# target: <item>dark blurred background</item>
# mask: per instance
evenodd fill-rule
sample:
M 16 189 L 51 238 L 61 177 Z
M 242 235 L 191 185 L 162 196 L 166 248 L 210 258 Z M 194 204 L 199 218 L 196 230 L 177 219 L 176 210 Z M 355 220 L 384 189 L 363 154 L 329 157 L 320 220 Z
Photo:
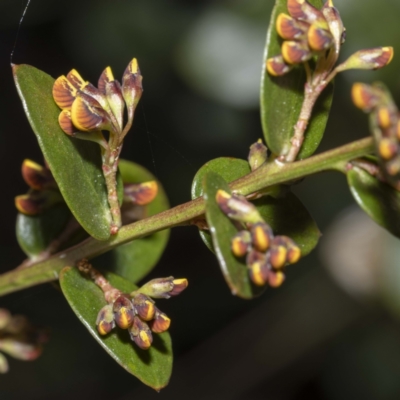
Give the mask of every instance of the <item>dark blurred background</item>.
M 335 172 L 311 177 L 295 187 L 295 191 L 309 208 L 324 234 L 320 248 L 289 270 L 285 284 L 278 290 L 268 290 L 261 298 L 249 302 L 233 297 L 224 282 L 215 258 L 202 243 L 195 228 L 174 228 L 167 250 L 151 276 L 187 276 L 191 286 L 182 296 L 162 304 L 162 308 L 172 319 L 171 333 L 174 345 L 175 365 L 170 385 L 159 394 L 144 386 L 121 368 L 98 346 L 72 312 L 60 293 L 47 284 L 0 298 L 0 306 L 27 315 L 34 323 L 51 327 L 51 339 L 39 360 L 29 363 L 10 360 L 10 373 L 0 376 L 0 400 L 35 399 L 244 399 L 293 400 L 400 399 L 400 260 L 399 242 L 384 232 L 355 209 L 344 177 Z M 191 179 L 206 161 L 219 156 L 247 157 L 248 146 L 262 136 L 259 119 L 259 82 L 265 36 L 273 0 L 186 1 L 182 0 L 73 0 L 66 2 L 32 0 L 19 32 L 12 62 L 31 64 L 56 77 L 74 68 L 93 83 L 108 64 L 119 77 L 133 56 L 138 58 L 144 78 L 145 92 L 137 111 L 133 129 L 126 140 L 122 156 L 145 165 L 164 185 L 173 206 L 190 200 Z M 0 220 L 0 271 L 4 272 L 18 265 L 24 257 L 16 242 L 14 228 L 16 213 L 12 197 L 27 191 L 19 171 L 24 158 L 42 162 L 41 154 L 23 111 L 12 80 L 10 59 L 25 1 L 1 0 L 0 5 L 0 166 L 3 178 Z M 389 45 L 400 51 L 400 1 L 336 0 L 348 32 L 342 58 L 361 48 Z M 382 80 L 390 87 L 396 99 L 400 100 L 400 58 L 395 57 L 391 65 L 379 72 L 350 72 L 339 76 L 336 82 L 334 104 L 321 151 L 368 135 L 367 118 L 352 105 L 349 95 L 352 82 Z

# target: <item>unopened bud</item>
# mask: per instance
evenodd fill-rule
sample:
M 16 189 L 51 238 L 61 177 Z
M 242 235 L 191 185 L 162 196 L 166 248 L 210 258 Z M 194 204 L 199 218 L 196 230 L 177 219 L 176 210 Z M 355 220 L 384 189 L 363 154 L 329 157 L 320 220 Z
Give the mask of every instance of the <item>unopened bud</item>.
M 52 91 L 53 96 L 54 100 L 59 107 L 64 110 L 70 110 L 73 102 L 74 102 L 76 96 L 77 90 L 68 79 L 64 76 L 59 76 L 54 83 Z
M 385 160 L 389 160 L 393 158 L 398 152 L 398 145 L 396 140 L 389 138 L 384 138 L 378 143 L 379 155 Z
M 250 278 L 255 285 L 260 286 L 264 286 L 268 281 L 269 274 L 270 268 L 266 254 L 253 250 L 248 255 L 246 259 L 246 263 L 249 270 Z
M 97 86 L 100 92 L 103 92 L 101 93 L 106 94 L 106 84 L 114 81 L 114 78 L 111 67 L 108 66 L 102 73 L 99 78 L 98 82 L 98 86 Z
M 111 109 L 111 111 L 115 117 L 118 123 L 119 128 L 122 129 L 123 123 L 123 119 L 125 104 L 122 94 L 122 89 L 120 83 L 115 80 L 107 83 L 106 82 L 105 89 L 107 101 Z
M 216 194 L 216 201 L 220 208 L 222 212 L 230 218 L 245 223 L 255 223 L 263 221 L 256 207 L 243 196 L 234 194 L 230 194 L 222 190 L 218 190 Z
M 132 324 L 134 316 L 134 308 L 132 303 L 130 299 L 124 295 L 121 295 L 114 301 L 113 306 L 114 318 L 117 325 L 122 329 L 126 329 Z
M 394 118 L 398 119 L 397 118 L 391 111 L 388 107 L 380 107 L 377 111 L 377 120 L 379 127 L 383 129 L 387 129 L 391 127 Z
M 343 63 L 338 66 L 336 70 L 341 71 L 352 69 L 373 70 L 379 69 L 389 64 L 393 57 L 394 51 L 392 47 L 377 47 L 379 48 L 366 49 L 358 51 L 352 55 Z
M 138 316 L 144 321 L 149 321 L 154 318 L 155 310 L 154 302 L 147 296 L 143 294 L 139 293 L 139 294 L 135 295 L 132 302 L 135 310 Z
M 142 78 L 136 58 L 134 58 L 128 65 L 123 75 L 122 80 L 122 93 L 128 109 L 128 114 L 133 114 L 133 111 L 139 101 L 143 91 L 142 82 Z
M 160 278 L 154 279 L 148 282 L 139 289 L 131 294 L 134 297 L 137 293 L 141 293 L 153 298 L 170 298 L 171 296 L 175 296 L 182 292 L 188 285 L 187 279 L 175 279 L 171 276 L 166 278 Z
M 339 53 L 341 44 L 344 42 L 345 36 L 345 29 L 338 10 L 335 7 L 330 6 L 326 7 L 323 7 L 322 12 L 325 19 L 328 24 L 330 33 L 332 34 L 334 46 L 336 53 Z
M 351 92 L 353 102 L 357 107 L 366 112 L 368 112 L 377 106 L 380 100 L 380 96 L 376 89 L 369 85 L 361 83 L 354 83 L 352 89 L 352 94 Z
M 280 76 L 284 75 L 289 72 L 292 68 L 292 66 L 285 63 L 284 58 L 280 55 L 267 59 L 266 63 L 266 67 L 269 74 L 273 76 Z
M 285 274 L 280 271 L 270 271 L 268 282 L 271 287 L 273 288 L 277 288 L 281 286 L 285 279 Z
M 32 343 L 18 341 L 17 339 L 9 338 L 0 339 L 0 349 L 4 352 L 17 359 L 29 361 L 36 359 L 42 353 L 42 349 L 39 345 Z
M 278 33 L 283 39 L 290 40 L 297 39 L 301 37 L 305 36 L 308 28 L 308 24 L 302 21 L 296 20 L 288 15 L 282 13 L 278 15 L 276 22 L 276 29 Z
M 307 35 L 309 47 L 315 51 L 319 52 L 330 48 L 333 42 L 333 37 L 329 30 L 320 27 L 319 24 L 312 24 L 309 29 Z
M 156 181 L 149 181 L 144 183 L 136 184 L 128 184 L 124 185 L 124 197 L 128 200 L 137 205 L 145 205 L 150 203 L 157 196 L 158 190 L 158 186 Z
M 261 139 L 258 140 L 258 141 L 250 146 L 250 151 L 248 157 L 249 164 L 251 168 L 252 172 L 253 171 L 257 169 L 263 164 L 267 161 L 267 151 L 268 151 L 267 147 L 263 144 Z
M 73 69 L 67 74 L 67 78 L 71 85 L 77 89 L 81 90 L 86 84 L 86 82 L 75 69 Z
M 252 243 L 255 249 L 261 252 L 265 252 L 269 248 L 271 241 L 273 238 L 273 233 L 271 228 L 264 222 L 260 222 L 251 226 L 250 230 L 252 239 Z
M 18 211 L 26 215 L 38 215 L 42 213 L 54 205 L 63 201 L 63 200 L 59 192 L 51 190 L 35 191 L 31 190 L 28 194 L 16 196 L 15 199 L 15 205 Z
M 233 238 L 231 244 L 231 249 L 233 254 L 237 257 L 244 257 L 247 253 L 250 248 L 251 239 L 251 235 L 250 234 L 247 230 L 245 230 L 238 232 Z
M 314 21 L 323 19 L 323 15 L 321 11 L 317 9 L 305 0 L 287 0 L 287 6 L 289 13 L 293 18 L 305 21 L 310 22 L 310 23 Z
M 54 181 L 51 174 L 49 170 L 45 168 L 31 160 L 25 159 L 22 164 L 22 174 L 23 178 L 28 185 L 33 189 L 38 190 L 42 190 L 47 188 L 53 185 Z
M 129 330 L 131 338 L 140 348 L 145 350 L 149 349 L 152 343 L 153 339 L 151 331 L 149 327 L 146 322 L 142 321 L 138 316 L 134 316 L 133 323 Z
M 115 326 L 114 316 L 113 309 L 112 305 L 105 305 L 99 312 L 96 321 L 97 329 L 99 333 L 99 334 L 104 335 L 108 334 Z
M 288 41 L 284 41 L 281 48 L 282 54 L 284 61 L 290 64 L 299 64 L 304 62 L 308 60 L 312 57 L 312 53 L 308 46 L 306 42 Z
M 169 317 L 164 313 L 157 309 L 156 308 L 155 316 L 153 320 L 149 322 L 149 325 L 151 329 L 154 333 L 161 333 L 166 331 L 169 329 L 171 321 Z
M 287 257 L 287 261 L 289 264 L 293 264 L 298 262 L 301 257 L 301 249 L 292 239 L 288 238 L 286 239 Z
M 288 252 L 284 241 L 278 236 L 273 239 L 271 243 L 270 254 L 270 262 L 273 268 L 278 269 L 283 268 L 287 261 L 287 256 Z

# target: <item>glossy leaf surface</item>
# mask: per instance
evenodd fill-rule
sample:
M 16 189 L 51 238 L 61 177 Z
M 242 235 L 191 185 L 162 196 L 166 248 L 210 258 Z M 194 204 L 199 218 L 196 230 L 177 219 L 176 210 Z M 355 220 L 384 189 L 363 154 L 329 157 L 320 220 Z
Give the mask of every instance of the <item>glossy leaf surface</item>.
M 58 205 L 47 210 L 42 214 L 34 216 L 26 215 L 19 213 L 17 217 L 16 228 L 16 234 L 18 242 L 20 246 L 27 256 L 33 259 L 47 248 L 52 241 L 60 234 L 71 216 L 71 213 L 65 205 Z
M 15 82 L 26 114 L 33 130 L 37 137 L 40 147 L 64 198 L 68 206 L 78 221 L 87 232 L 98 240 L 105 240 L 109 238 L 111 217 L 107 200 L 107 193 L 101 167 L 101 158 L 99 145 L 94 143 L 69 137 L 61 129 L 58 123 L 58 118 L 60 110 L 53 100 L 52 94 L 53 78 L 45 73 L 29 65 L 14 65 L 13 70 Z
M 224 277 L 233 294 L 246 299 L 250 299 L 258 295 L 263 292 L 265 288 L 256 287 L 250 280 L 247 267 L 243 260 L 236 258 L 231 251 L 231 240 L 238 230 L 234 225 L 229 218 L 224 215 L 220 209 L 215 199 L 217 191 L 221 189 L 231 193 L 228 183 L 219 175 L 211 171 L 206 174 L 203 179 L 204 197 L 206 204 L 206 218 L 209 226 L 216 255 Z
M 166 386 L 170 378 L 173 360 L 171 339 L 168 333 L 154 334 L 154 340 L 150 350 L 143 350 L 139 348 L 130 340 L 128 331 L 115 328 L 107 336 L 100 336 L 97 331 L 95 323 L 98 312 L 106 303 L 102 290 L 95 285 L 92 281 L 82 276 L 76 268 L 65 267 L 60 274 L 60 282 L 63 293 L 74 312 L 96 340 L 116 362 L 147 385 L 157 390 Z M 109 273 L 105 275 L 112 285 L 124 292 L 130 292 L 138 288 L 134 284 L 116 275 Z
M 289 192 L 283 196 L 278 198 L 267 196 L 253 202 L 265 220 L 271 227 L 275 234 L 288 236 L 295 240 L 301 249 L 303 256 L 307 255 L 317 244 L 321 234 L 315 222 L 305 207 L 297 197 L 293 193 Z M 231 182 L 251 172 L 248 162 L 244 160 L 231 158 L 218 158 L 207 163 L 198 171 L 193 181 L 192 188 L 192 200 L 203 194 L 202 181 L 207 172 L 214 171 L 223 177 L 225 181 Z M 200 230 L 200 236 L 210 250 L 214 251 L 210 232 L 205 230 Z
M 118 247 L 103 255 L 98 258 L 102 266 L 133 282 L 137 282 L 149 273 L 158 262 L 166 246 L 169 236 L 169 230 L 163 230 L 143 238 L 137 239 L 127 244 Z M 120 160 L 119 168 L 122 179 L 125 183 L 140 183 L 152 180 L 156 178 L 145 168 L 135 163 L 125 160 Z M 168 200 L 164 190 L 158 181 L 158 193 L 156 197 L 152 202 L 145 206 L 135 206 L 142 219 L 148 217 L 163 211 L 169 208 Z
M 348 182 L 352 195 L 358 204 L 374 221 L 386 229 L 394 235 L 400 238 L 400 193 L 390 186 L 380 181 L 361 168 L 355 167 L 347 173 Z
M 277 33 L 275 25 L 277 16 L 281 13 L 288 14 L 287 7 L 287 0 L 276 0 L 271 18 L 267 36 L 262 73 L 261 84 L 261 118 L 264 135 L 268 148 L 277 155 L 286 154 L 290 146 L 290 140 L 293 135 L 293 128 L 298 119 L 303 101 L 306 78 L 304 68 L 301 64 L 284 76 L 274 77 L 268 74 L 265 67 L 267 59 L 280 54 L 282 40 Z M 305 135 L 305 139 L 297 159 L 307 158 L 314 153 L 323 137 L 332 101 L 333 91 L 333 86 L 331 83 L 324 91 L 317 102 L 313 111 L 312 118 Z M 310 0 L 309 2 L 318 8 L 322 6 L 322 0 Z

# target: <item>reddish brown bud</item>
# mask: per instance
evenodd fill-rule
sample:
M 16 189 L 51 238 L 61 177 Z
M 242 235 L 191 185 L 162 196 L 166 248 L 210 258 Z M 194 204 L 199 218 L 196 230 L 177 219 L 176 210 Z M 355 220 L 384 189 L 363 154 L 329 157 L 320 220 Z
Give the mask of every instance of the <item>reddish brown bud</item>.
M 283 39 L 290 40 L 297 39 L 301 37 L 305 36 L 306 33 L 309 26 L 309 24 L 305 22 L 296 20 L 288 15 L 282 13 L 278 15 L 276 22 L 276 29 L 278 33 Z
M 156 181 L 150 181 L 137 184 L 128 184 L 124 185 L 124 195 L 128 200 L 137 205 L 145 205 L 150 203 L 157 196 L 158 190 L 158 186 Z
M 393 119 L 396 118 L 388 107 L 380 107 L 377 111 L 377 121 L 379 126 L 383 129 L 388 129 L 392 124 Z
M 112 305 L 106 305 L 99 311 L 96 322 L 98 333 L 99 331 L 100 335 L 105 335 L 109 333 L 115 326 L 114 315 L 112 307 Z
M 169 317 L 167 315 L 156 308 L 155 316 L 153 320 L 149 322 L 149 325 L 151 329 L 154 333 L 161 333 L 166 331 L 169 329 L 171 321 Z
M 188 287 L 188 280 L 184 278 L 180 279 L 174 279 L 173 282 L 173 289 L 169 292 L 170 296 L 176 296 L 178 295 L 184 290 Z
M 98 83 L 98 88 L 101 93 L 106 94 L 106 84 L 114 81 L 114 77 L 111 68 L 108 66 L 102 73 L 99 78 Z
M 105 88 L 106 97 L 109 105 L 113 114 L 114 115 L 120 129 L 122 129 L 123 123 L 123 119 L 125 104 L 122 94 L 121 84 L 115 80 L 114 81 L 106 83 Z
M 398 152 L 398 145 L 397 141 L 391 138 L 383 138 L 379 143 L 378 147 L 379 151 L 379 155 L 385 160 L 389 160 L 393 158 Z
M 250 233 L 246 230 L 247 231 L 241 231 L 236 234 L 233 238 L 231 243 L 231 247 L 233 254 L 237 257 L 241 257 L 245 256 L 250 248 L 251 238 L 251 237 Z
M 26 215 L 37 215 L 43 213 L 47 209 L 60 202 L 63 200 L 59 192 L 51 190 L 47 190 L 37 191 L 31 190 L 28 194 L 16 196 L 15 199 L 15 205 L 18 211 Z
M 271 243 L 270 254 L 270 262 L 272 266 L 276 269 L 280 269 L 281 268 L 286 264 L 287 260 L 287 256 L 288 252 L 285 241 L 279 236 L 278 236 L 273 239 Z
M 133 114 L 133 111 L 139 101 L 143 91 L 142 82 L 142 77 L 136 58 L 134 58 L 128 65 L 123 75 L 122 80 L 122 93 L 128 109 L 128 116 Z
M 313 24 L 308 31 L 307 37 L 308 39 L 308 43 L 312 50 L 317 51 L 322 51 L 327 49 L 332 46 L 333 40 L 332 34 L 326 29 L 322 28 L 317 24 Z
M 82 89 L 86 83 L 80 75 L 75 69 L 73 69 L 67 74 L 67 78 L 70 84 L 76 89 Z
M 260 286 L 264 286 L 268 281 L 269 274 L 270 268 L 266 254 L 258 252 L 259 251 L 252 250 L 248 255 L 246 259 L 246 263 L 249 269 L 250 278 L 255 285 Z
M 377 91 L 371 86 L 366 84 L 360 83 L 355 83 L 352 88 L 352 99 L 354 104 L 363 111 L 367 112 L 371 110 L 376 107 L 380 100 L 380 97 Z
M 317 9 L 305 0 L 288 0 L 287 5 L 289 13 L 293 18 L 303 20 L 308 22 L 312 22 L 318 20 L 323 19 L 323 15 L 321 11 Z
M 22 164 L 22 174 L 23 178 L 28 185 L 33 189 L 42 190 L 51 186 L 54 184 L 54 181 L 51 174 L 49 170 L 45 168 L 31 160 L 25 159 Z
M 264 222 L 260 222 L 251 226 L 250 230 L 252 239 L 252 242 L 255 249 L 261 252 L 265 252 L 269 248 L 271 241 L 273 238 L 273 233 L 271 228 Z
M 37 344 L 20 341 L 11 337 L 9 338 L 5 338 L 0 340 L 0 349 L 4 352 L 17 359 L 28 361 L 34 360 L 41 354 L 42 350 L 41 346 Z
M 308 60 L 312 57 L 312 53 L 309 48 L 306 42 L 288 41 L 284 41 L 281 48 L 282 54 L 284 61 L 290 64 L 297 64 L 302 63 Z
M 133 323 L 129 330 L 131 338 L 140 348 L 145 350 L 149 349 L 152 343 L 153 339 L 151 331 L 149 327 L 146 322 L 142 321 L 139 317 L 135 316 L 133 320 Z
M 71 112 L 68 110 L 62 110 L 60 114 L 59 115 L 58 121 L 61 128 L 67 135 L 73 136 L 77 132 L 77 128 L 73 125 L 71 118 Z
M 154 316 L 155 312 L 155 308 L 154 303 L 150 298 L 143 294 L 138 293 L 140 294 L 135 295 L 132 302 L 135 310 L 138 316 L 144 321 L 150 321 Z
M 285 63 L 282 56 L 280 55 L 279 55 L 274 57 L 267 59 L 266 63 L 266 67 L 269 74 L 273 76 L 280 76 L 284 75 L 289 72 L 292 68 L 292 66 Z
M 54 100 L 58 106 L 62 109 L 70 109 L 74 100 L 76 96 L 77 90 L 69 81 L 65 76 L 59 76 L 54 83 L 52 91 Z
M 134 308 L 132 303 L 130 299 L 124 295 L 121 295 L 114 301 L 113 306 L 114 318 L 116 323 L 119 327 L 123 329 L 127 329 L 132 324 L 134 316 Z
M 285 279 L 285 275 L 280 271 L 271 271 L 269 275 L 269 279 L 268 281 L 269 285 L 273 288 L 277 288 L 277 287 L 281 286 Z

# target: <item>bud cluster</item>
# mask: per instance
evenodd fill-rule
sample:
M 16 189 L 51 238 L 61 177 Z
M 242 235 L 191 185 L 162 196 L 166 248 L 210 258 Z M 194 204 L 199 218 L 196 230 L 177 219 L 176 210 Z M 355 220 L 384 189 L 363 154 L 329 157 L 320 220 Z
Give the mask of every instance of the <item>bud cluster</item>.
M 331 0 L 327 0 L 320 11 L 305 0 L 287 0 L 287 6 L 289 15 L 282 13 L 278 15 L 276 22 L 276 29 L 281 38 L 284 39 L 281 48 L 281 55 L 276 56 L 267 60 L 267 69 L 270 74 L 274 76 L 278 76 L 283 75 L 290 71 L 294 65 L 303 63 L 309 60 L 315 55 L 322 56 L 331 48 L 337 48 L 343 43 L 345 30 L 338 11 L 334 8 Z
M 63 201 L 63 199 L 58 189 L 58 187 L 48 167 L 44 167 L 29 159 L 25 159 L 22 164 L 22 175 L 24 180 L 30 188 L 27 194 L 16 196 L 15 201 L 16 208 L 22 213 L 28 215 L 38 215 L 54 205 Z
M 396 189 L 400 191 L 400 114 L 390 94 L 383 85 L 378 83 L 371 85 L 360 83 L 355 83 L 352 89 L 352 96 L 354 104 L 363 111 L 370 114 L 371 126 L 379 159 L 381 170 L 386 181 Z
M 216 196 L 216 200 L 221 210 L 230 218 L 242 223 L 245 229 L 240 230 L 232 239 L 231 244 L 232 253 L 239 258 L 245 258 L 251 281 L 258 286 L 263 286 L 267 284 L 272 287 L 279 287 L 285 279 L 284 270 L 285 265 L 297 263 L 301 256 L 301 250 L 292 239 L 286 236 L 274 236 L 272 229 L 263 219 L 254 205 L 246 200 L 243 196 L 239 196 L 235 194 L 230 194 L 220 189 Z
M 31 325 L 25 317 L 20 315 L 13 316 L 6 310 L 0 308 L 0 350 L 5 353 L 17 359 L 28 361 L 36 359 L 42 353 L 42 344 L 48 340 L 47 333 L 43 330 L 38 329 Z M 6 373 L 8 370 L 8 362 L 4 355 L 0 353 L 0 373 Z
M 96 322 L 97 329 L 100 335 L 106 335 L 117 326 L 123 329 L 127 329 L 133 342 L 140 348 L 145 350 L 150 348 L 153 340 L 153 333 L 161 333 L 168 330 L 171 322 L 167 315 L 157 308 L 152 298 L 168 298 L 180 294 L 188 285 L 187 279 L 175 279 L 172 277 L 154 279 L 148 282 L 137 290 L 129 294 L 123 293 L 114 287 L 107 281 L 105 277 L 92 267 L 86 260 L 82 260 L 78 265 L 79 269 L 86 274 L 103 290 L 105 298 L 108 304 L 99 311 Z

